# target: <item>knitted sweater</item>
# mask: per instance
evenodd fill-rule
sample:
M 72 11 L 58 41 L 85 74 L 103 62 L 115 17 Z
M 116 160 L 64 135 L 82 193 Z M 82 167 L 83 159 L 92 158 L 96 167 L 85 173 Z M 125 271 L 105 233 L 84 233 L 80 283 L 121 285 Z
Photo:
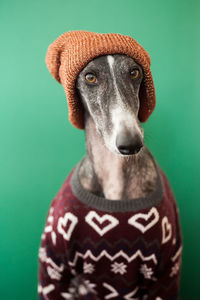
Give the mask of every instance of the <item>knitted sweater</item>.
M 95 195 L 83 188 L 78 177 L 78 173 L 82 160 L 73 168 L 60 190 L 52 202 L 49 211 L 39 251 L 39 280 L 38 291 L 40 299 L 58 300 L 65 299 L 110 299 L 119 300 L 123 299 L 132 300 L 136 299 L 155 300 L 178 300 L 182 245 L 179 221 L 179 215 L 174 197 L 166 177 L 157 163 L 153 158 L 158 177 L 156 189 L 146 197 L 129 200 L 125 199 L 113 201 Z

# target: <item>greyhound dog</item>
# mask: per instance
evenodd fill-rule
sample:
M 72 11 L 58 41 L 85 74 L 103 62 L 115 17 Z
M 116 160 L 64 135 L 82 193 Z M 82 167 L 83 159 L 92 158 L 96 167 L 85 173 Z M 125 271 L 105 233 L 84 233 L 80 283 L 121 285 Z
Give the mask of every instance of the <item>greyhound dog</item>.
M 154 190 L 157 178 L 157 174 L 149 150 L 144 144 L 144 132 L 138 119 L 139 101 L 139 89 L 143 76 L 141 67 L 131 58 L 125 55 L 116 54 L 102 56 L 92 60 L 80 73 L 77 79 L 76 88 L 84 107 L 84 115 L 86 144 L 87 152 L 82 162 L 79 173 L 79 177 L 82 185 L 85 189 L 97 195 L 111 200 L 111 201 L 127 199 L 132 199 L 145 196 L 149 193 Z M 84 286 L 80 278 L 73 282 L 71 299 L 80 299 L 79 288 Z
M 150 300 L 178 300 L 182 245 L 178 211 L 172 191 L 165 175 L 144 143 L 144 131 L 141 125 L 141 111 L 151 113 L 154 107 L 154 102 L 153 85 L 149 71 L 150 59 L 146 51 L 128 37 L 124 38 L 120 35 L 93 34 L 79 31 L 66 33 L 59 37 L 49 48 L 46 61 L 50 72 L 56 80 L 63 84 L 68 100 L 70 121 L 81 129 L 85 128 L 86 154 L 69 175 L 52 202 L 48 215 L 39 252 L 39 280 L 38 291 L 41 300 L 83 299 Z M 132 46 L 135 52 L 132 56 L 127 54 Z M 149 93 L 141 94 L 142 86 Z M 106 52 L 100 55 L 102 49 Z
M 157 179 L 155 167 L 148 149 L 144 146 L 144 132 L 138 119 L 139 101 L 139 91 L 141 82 L 143 77 L 142 68 L 131 58 L 125 55 L 116 54 L 102 56 L 92 60 L 80 73 L 77 79 L 76 87 L 84 106 L 85 116 L 85 133 L 86 137 L 87 153 L 81 166 L 79 175 L 82 185 L 88 190 L 96 194 L 112 200 L 132 199 L 145 196 L 153 190 Z

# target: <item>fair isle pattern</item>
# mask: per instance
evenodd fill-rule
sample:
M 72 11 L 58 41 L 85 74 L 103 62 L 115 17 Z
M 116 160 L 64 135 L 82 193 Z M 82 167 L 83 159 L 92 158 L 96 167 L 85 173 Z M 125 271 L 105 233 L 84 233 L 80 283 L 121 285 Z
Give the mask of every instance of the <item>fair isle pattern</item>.
M 176 263 L 175 263 L 171 270 L 171 272 L 169 276 L 172 277 L 178 273 L 180 268 L 180 263 L 178 262 Z
M 115 287 L 113 287 L 107 283 L 105 282 L 104 281 L 103 285 L 108 291 L 109 289 L 109 293 L 105 296 L 105 299 L 109 299 L 114 298 L 120 295 L 118 293 L 114 288 Z
M 182 247 L 181 245 L 175 254 L 171 259 L 173 262 L 177 260 L 176 259 L 180 257 L 182 252 Z
M 60 280 L 62 276 L 61 275 L 57 270 L 49 266 L 47 268 L 47 272 L 51 279 Z
M 164 244 L 169 241 L 172 235 L 172 228 L 170 223 L 169 222 L 167 217 L 165 216 L 162 220 L 162 244 Z
M 44 235 L 43 233 L 42 239 L 46 238 L 45 237 L 45 234 L 49 232 L 51 232 L 51 236 L 53 244 L 55 245 L 56 243 L 56 234 L 53 230 L 53 223 L 54 217 L 52 216 L 54 209 L 52 206 L 49 212 L 49 215 L 47 219 L 47 223 L 44 230 Z
M 86 287 L 82 284 L 81 284 L 78 289 L 78 291 L 81 296 L 86 295 L 87 295 L 88 292 Z
M 84 283 L 87 287 L 88 285 L 89 290 L 93 292 L 95 295 L 96 293 L 96 284 L 91 282 L 90 280 L 84 280 Z
M 113 228 L 119 224 L 119 222 L 117 219 L 110 215 L 106 214 L 102 216 L 100 216 L 94 211 L 90 211 L 85 218 L 85 221 L 101 236 L 102 236 Z M 97 223 L 97 222 L 100 224 L 104 223 L 106 221 L 110 222 L 108 223 L 110 224 L 106 225 L 102 228 L 101 229 Z
M 85 273 L 92 274 L 94 272 L 95 268 L 93 264 L 84 262 L 83 268 L 83 272 Z
M 121 263 L 115 262 L 111 265 L 111 271 L 116 274 L 118 273 L 122 275 L 127 272 L 126 267 L 127 269 L 127 265 L 122 262 Z
M 142 264 L 140 268 L 140 273 L 142 273 L 144 277 L 144 278 L 149 279 L 151 279 L 153 274 L 152 268 L 147 268 L 149 267 L 145 264 Z
M 103 283 L 103 287 L 105 287 L 109 292 L 105 297 L 104 299 L 110 299 L 118 297 L 119 295 L 118 291 L 112 286 L 105 282 Z M 134 297 L 137 292 L 139 288 L 137 286 L 134 290 L 124 296 L 123 299 L 128 300 L 139 300 L 138 296 L 137 298 Z
M 90 251 L 92 250 L 87 250 L 85 254 L 78 252 L 77 251 L 73 260 L 68 262 L 71 267 L 75 266 L 79 257 L 83 258 L 84 259 L 89 258 L 96 262 L 100 260 L 102 257 L 106 257 L 108 260 L 113 261 L 117 259 L 122 257 L 129 263 L 136 259 L 138 257 L 143 261 L 147 261 L 151 260 L 155 263 L 153 264 L 157 264 L 157 260 L 155 255 L 153 254 L 152 254 L 148 256 L 144 256 L 140 250 L 138 250 L 133 254 L 130 256 L 129 256 L 122 250 L 121 250 L 114 255 L 113 256 L 109 254 L 106 250 L 101 251 L 99 255 L 98 256 L 92 255 L 94 254 Z
M 54 300 L 79 298 L 95 300 L 104 299 L 119 300 L 117 299 L 132 300 L 141 299 L 148 300 L 163 299 L 178 300 L 182 247 L 180 230 L 175 202 L 165 177 L 162 174 L 165 191 L 162 201 L 157 205 L 147 208 L 124 212 L 114 212 L 95 209 L 81 202 L 73 193 L 71 189 L 69 176 L 58 194 L 52 202 L 46 222 L 39 251 L 39 277 L 38 292 L 41 300 Z M 146 290 L 145 286 L 152 288 Z
M 72 300 L 72 298 L 71 293 L 61 293 L 61 296 L 64 298 L 62 299 Z
M 135 227 L 141 231 L 143 233 L 144 233 L 152 227 L 158 222 L 159 218 L 159 214 L 156 208 L 154 207 L 146 214 L 142 213 L 136 214 L 129 219 L 128 222 L 131 225 Z M 138 220 L 142 219 L 145 220 L 146 224 L 144 225 Z M 153 219 L 150 221 L 148 220 L 152 218 L 153 215 Z
M 40 285 L 38 285 L 38 293 L 41 293 L 46 296 L 48 294 L 54 290 L 55 288 L 56 287 L 52 284 L 48 284 L 50 285 L 43 287 Z
M 56 243 L 56 234 L 53 230 L 51 233 L 51 235 L 52 241 L 55 246 Z
M 41 247 L 39 250 L 39 257 L 40 261 L 44 263 L 44 262 L 49 265 L 51 265 L 54 269 L 55 270 L 58 272 L 62 272 L 64 270 L 64 266 L 62 263 L 59 267 L 51 258 L 52 257 L 48 257 L 46 251 L 46 249 Z
M 124 299 L 129 300 L 139 300 L 138 296 L 137 298 L 133 297 L 135 298 L 132 297 L 135 296 L 135 295 L 137 292 L 139 288 L 137 286 L 133 291 L 128 294 L 124 296 Z
M 175 254 L 171 259 L 174 263 L 174 264 L 171 269 L 170 276 L 171 277 L 175 276 L 180 270 L 181 264 L 181 260 L 182 246 L 180 246 L 180 247 Z
M 58 221 L 58 225 L 57 229 L 60 234 L 62 234 L 64 239 L 66 240 L 70 240 L 71 235 L 75 227 L 78 222 L 78 218 L 73 214 L 71 212 L 67 212 L 64 216 L 65 217 L 60 217 Z M 70 220 L 71 222 L 71 223 L 67 231 L 66 232 L 65 228 Z

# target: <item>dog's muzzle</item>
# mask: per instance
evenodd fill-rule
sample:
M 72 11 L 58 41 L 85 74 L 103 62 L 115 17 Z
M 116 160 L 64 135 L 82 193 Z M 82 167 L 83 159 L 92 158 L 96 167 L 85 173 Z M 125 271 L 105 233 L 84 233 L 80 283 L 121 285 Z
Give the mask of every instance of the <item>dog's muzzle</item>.
M 137 134 L 132 135 L 125 133 L 121 133 L 117 135 L 116 142 L 116 146 L 120 153 L 124 155 L 128 155 L 137 154 L 143 146 L 143 143 L 139 135 Z

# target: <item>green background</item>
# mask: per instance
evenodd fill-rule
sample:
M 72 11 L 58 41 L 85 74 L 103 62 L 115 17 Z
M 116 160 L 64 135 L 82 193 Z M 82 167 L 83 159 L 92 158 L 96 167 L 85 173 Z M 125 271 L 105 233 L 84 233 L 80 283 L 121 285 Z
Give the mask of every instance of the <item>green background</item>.
M 200 58 L 200 6 L 197 1 L 140 1 L 76 0 L 54 1 L 50 0 L 14 1 L 0 0 L 0 142 L 0 268 L 0 299 L 5 300 L 37 300 L 37 254 L 47 212 L 51 201 L 72 168 L 85 153 L 84 132 L 74 128 L 69 122 L 65 95 L 62 87 L 49 74 L 44 61 L 47 48 L 59 35 L 70 30 L 85 30 L 101 32 L 112 32 L 131 35 L 149 51 L 152 61 L 152 71 L 156 88 L 157 106 L 148 122 L 144 124 L 146 144 L 152 152 L 169 179 L 179 206 L 184 242 L 181 288 L 181 300 L 195 300 L 200 299 L 199 273 L 200 269 L 200 235 L 199 231 L 200 197 L 200 142 L 199 135 L 200 123 L 199 119 L 200 103 Z

